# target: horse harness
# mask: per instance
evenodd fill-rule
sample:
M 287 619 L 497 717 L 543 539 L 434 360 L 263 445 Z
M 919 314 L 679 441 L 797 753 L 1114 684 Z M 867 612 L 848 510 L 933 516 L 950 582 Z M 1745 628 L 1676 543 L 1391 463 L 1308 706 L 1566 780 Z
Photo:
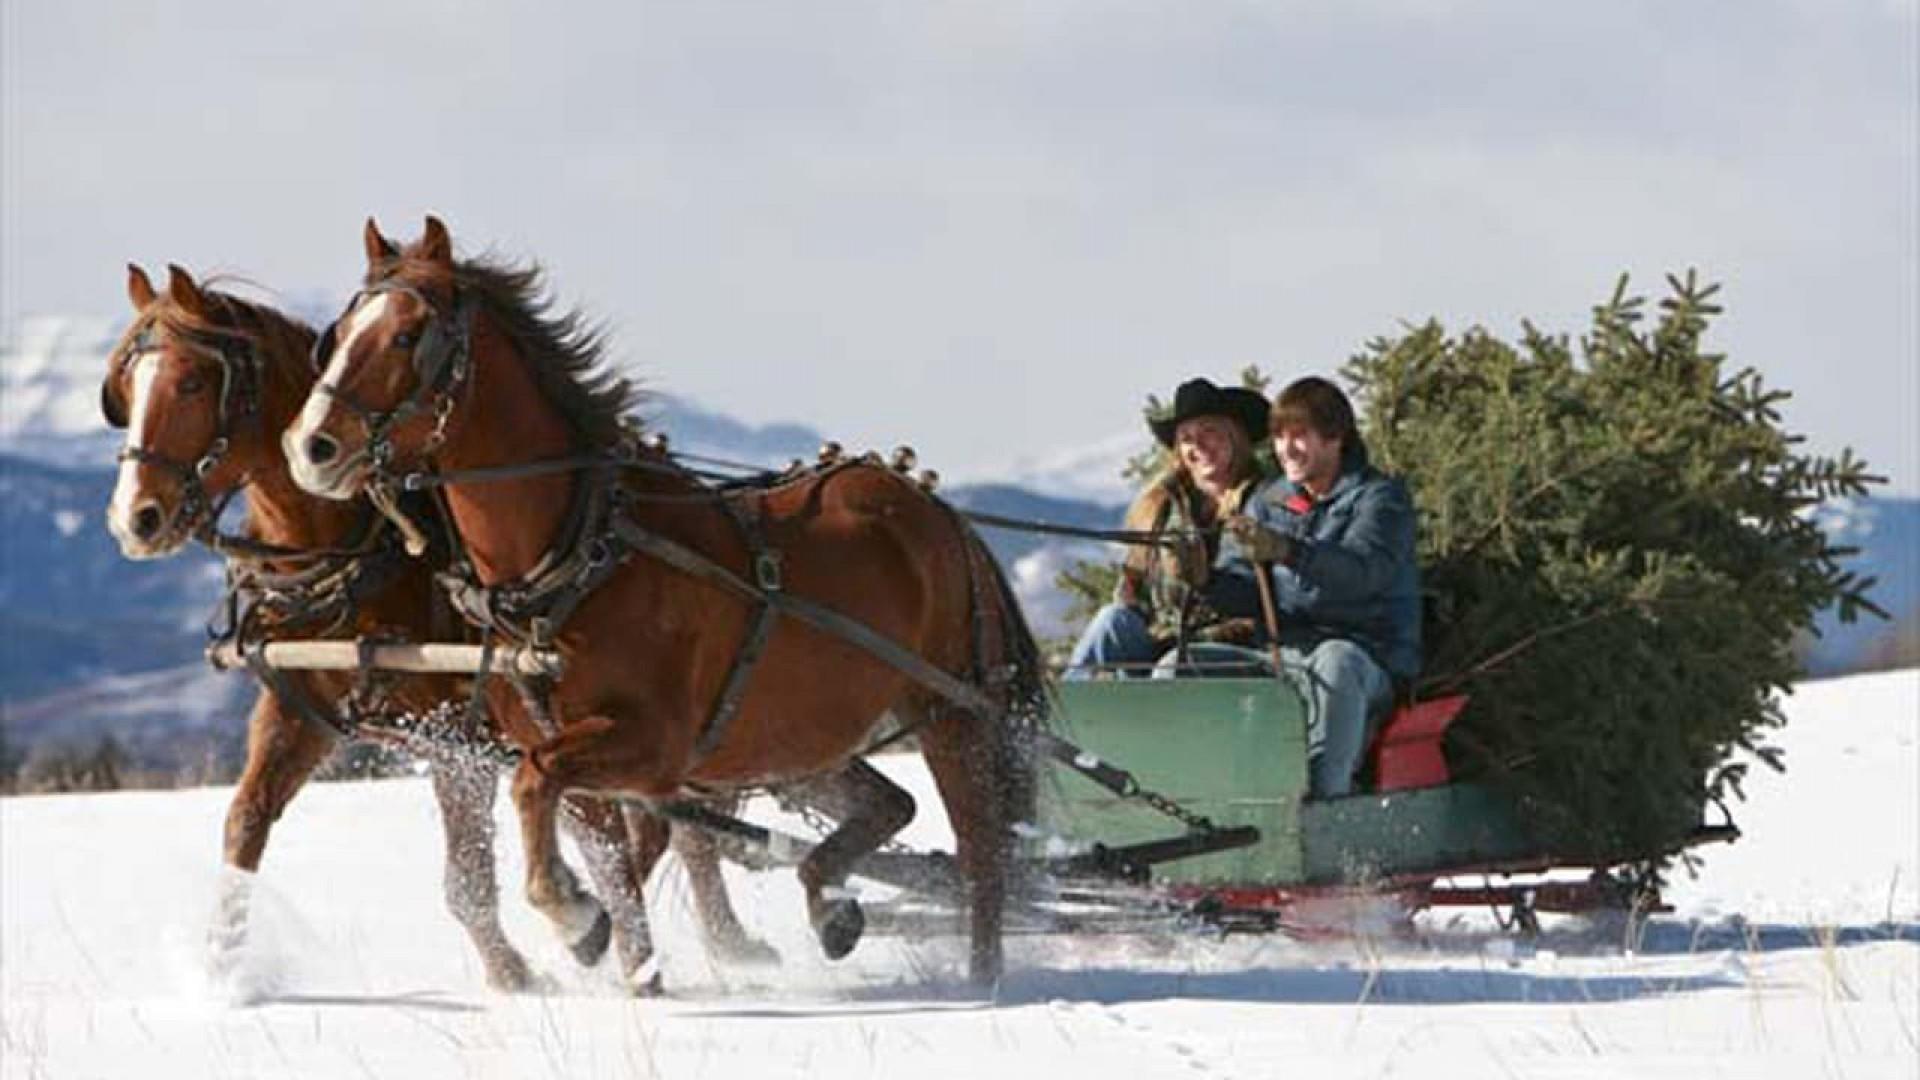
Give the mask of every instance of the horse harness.
M 972 551 L 968 561 L 975 619 L 974 682 L 958 678 L 848 616 L 784 591 L 779 551 L 766 543 L 758 522 L 767 484 L 742 483 L 729 490 L 703 490 L 691 498 L 717 502 L 733 519 L 748 550 L 751 581 L 685 545 L 640 526 L 628 511 L 642 498 L 620 482 L 622 468 L 644 465 L 630 446 L 619 453 L 484 471 L 486 479 L 558 470 L 587 472 L 575 491 L 561 539 L 524 577 L 512 582 L 484 585 L 462 551 L 437 577 L 454 608 L 482 633 L 489 650 L 496 637 L 524 646 L 551 647 L 556 633 L 583 601 L 634 553 L 645 553 L 681 571 L 720 586 L 754 606 L 751 626 L 695 746 L 696 765 L 717 749 L 738 709 L 778 616 L 785 614 L 855 644 L 955 705 L 986 719 L 1002 712 L 977 684 L 1000 673 L 980 672 L 986 637 L 984 606 Z M 432 474 L 396 478 L 389 470 L 394 454 L 391 431 L 411 416 L 431 414 L 435 425 L 419 455 L 429 460 L 444 440 L 445 426 L 471 371 L 471 328 L 477 300 L 472 290 L 456 290 L 450 310 L 443 309 L 413 285 L 386 280 L 367 286 L 349 301 L 342 319 L 368 297 L 396 291 L 414 296 L 431 314 L 411 354 L 416 384 L 404 401 L 386 411 L 372 409 L 325 379 L 321 370 L 336 346 L 339 319 L 327 327 L 314 346 L 315 388 L 353 411 L 367 431 L 367 443 L 355 453 L 368 458 L 377 499 L 392 500 L 394 490 L 434 489 L 444 521 L 452 521 L 442 489 L 474 475 Z M 549 738 L 559 733 L 545 706 L 547 679 L 507 672 L 531 717 Z M 824 474 L 863 461 L 849 458 L 811 471 L 780 474 L 775 483 Z M 488 664 L 484 659 L 474 685 L 474 708 L 481 708 Z
M 361 604 L 410 571 L 414 561 L 389 523 L 369 506 L 353 542 L 338 548 L 291 548 L 246 538 L 214 534 L 201 540 L 226 559 L 226 592 L 207 628 L 212 645 L 233 642 L 254 678 L 302 721 L 349 741 L 371 736 L 402 739 L 418 749 L 450 750 L 503 767 L 516 762 L 516 750 L 483 732 L 483 713 L 469 709 L 467 723 L 458 722 L 452 702 L 442 702 L 427 716 L 410 716 L 390 699 L 371 660 L 370 650 L 386 639 L 358 638 L 361 654 L 356 684 L 337 707 L 318 699 L 299 681 L 265 661 L 265 647 L 275 639 L 334 636 L 351 621 Z M 300 570 L 273 570 L 272 563 L 304 563 Z M 440 623 L 445 609 L 436 604 L 435 623 Z M 444 621 L 449 631 L 454 621 L 448 614 Z M 444 631 L 437 624 L 433 637 Z
M 207 629 L 211 644 L 234 642 L 254 677 L 305 720 L 348 739 L 359 735 L 362 709 L 350 700 L 345 715 L 314 700 L 300 685 L 264 661 L 264 648 L 271 640 L 295 635 L 326 638 L 335 634 L 353 617 L 361 600 L 387 585 L 405 569 L 405 559 L 385 521 L 369 513 L 360 527 L 358 540 L 342 548 L 298 549 L 269 544 L 248 538 L 215 535 L 203 541 L 225 559 L 226 590 Z M 307 564 L 299 569 L 284 571 L 271 568 L 274 562 Z
M 178 459 L 146 446 L 124 445 L 115 456 L 116 463 L 131 461 L 167 470 L 177 478 L 184 492 L 180 513 L 198 539 L 211 531 L 227 499 L 214 500 L 208 493 L 204 481 L 225 460 L 240 421 L 260 422 L 260 365 L 250 340 L 238 332 L 218 335 L 212 340 L 192 338 L 189 342 L 217 358 L 222 372 L 215 435 L 205 451 L 193 461 Z M 134 358 L 160 348 L 151 322 L 131 341 L 121 361 L 122 367 Z M 114 408 L 103 386 L 102 407 L 109 424 L 126 427 L 125 413 Z
M 553 647 L 555 634 L 584 600 L 634 554 L 644 554 L 686 574 L 721 587 L 753 606 L 749 628 L 694 745 L 695 767 L 718 749 L 738 711 L 779 616 L 786 615 L 854 644 L 953 704 L 985 719 L 1004 711 L 978 685 L 997 674 L 979 670 L 986 646 L 985 607 L 971 557 L 968 565 L 975 621 L 973 681 L 962 680 L 851 617 L 785 590 L 780 551 L 766 541 L 761 524 L 763 502 L 772 487 L 802 479 L 818 479 L 863 461 L 853 458 L 820 468 L 786 472 L 761 483 L 750 482 L 678 496 L 653 496 L 717 503 L 731 518 L 746 548 L 750 578 L 673 539 L 638 524 L 629 511 L 649 496 L 629 490 L 621 481 L 622 469 L 642 463 L 630 456 L 601 459 L 579 483 L 559 540 L 529 573 L 514 582 L 481 584 L 468 560 L 460 556 L 438 578 L 457 612 L 492 639 L 494 635 L 520 646 Z M 548 738 L 559 731 L 543 704 L 546 688 L 528 677 L 507 672 L 530 713 Z M 433 477 L 435 490 L 462 479 L 458 473 Z
M 418 288 L 401 282 L 385 281 L 366 286 L 351 298 L 339 317 L 329 324 L 316 341 L 309 359 L 317 377 L 313 390 L 335 400 L 355 415 L 367 433 L 366 443 L 354 454 L 368 458 L 376 482 L 389 483 L 392 479 L 387 470 L 393 458 L 392 432 L 402 423 L 418 415 L 431 415 L 435 424 L 420 453 L 431 454 L 444 441 L 446 424 L 470 371 L 472 313 L 477 303 L 472 290 L 456 290 L 451 310 L 443 310 Z M 426 307 L 430 315 L 412 348 L 411 360 L 415 376 L 414 389 L 391 409 L 375 410 L 324 377 L 326 365 L 336 347 L 339 324 L 366 298 L 391 293 L 410 295 Z

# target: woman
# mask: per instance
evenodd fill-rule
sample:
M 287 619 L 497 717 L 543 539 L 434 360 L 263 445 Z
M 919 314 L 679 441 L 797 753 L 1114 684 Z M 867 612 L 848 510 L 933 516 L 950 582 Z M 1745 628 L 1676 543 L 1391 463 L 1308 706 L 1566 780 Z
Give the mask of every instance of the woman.
M 1267 430 L 1269 406 L 1263 395 L 1240 387 L 1223 388 L 1201 377 L 1179 386 L 1170 412 L 1149 425 L 1158 442 L 1172 452 L 1172 462 L 1135 501 L 1125 518 L 1128 529 L 1161 534 L 1169 544 L 1134 546 L 1124 562 L 1113 601 L 1099 610 L 1073 649 L 1065 678 L 1084 679 L 1106 670 L 1131 675 L 1145 674 L 1159 658 L 1188 640 L 1250 642 L 1258 636 L 1259 599 L 1252 566 L 1231 536 L 1223 542 L 1219 523 L 1240 511 L 1247 496 L 1263 479 L 1253 450 Z

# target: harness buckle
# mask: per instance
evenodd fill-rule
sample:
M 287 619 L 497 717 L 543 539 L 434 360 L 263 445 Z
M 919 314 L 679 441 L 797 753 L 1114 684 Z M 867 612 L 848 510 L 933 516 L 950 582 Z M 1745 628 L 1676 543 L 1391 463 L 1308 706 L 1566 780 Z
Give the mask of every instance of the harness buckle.
M 206 452 L 194 465 L 194 471 L 202 481 L 216 469 L 229 448 L 228 439 L 223 436 L 215 439 Z
M 585 552 L 585 565 L 583 569 L 583 577 L 602 568 L 612 560 L 612 548 L 605 537 L 597 537 L 588 542 Z
M 764 551 L 756 554 L 754 561 L 754 572 L 757 583 L 761 589 L 767 592 L 779 592 L 782 588 L 781 558 L 778 552 Z

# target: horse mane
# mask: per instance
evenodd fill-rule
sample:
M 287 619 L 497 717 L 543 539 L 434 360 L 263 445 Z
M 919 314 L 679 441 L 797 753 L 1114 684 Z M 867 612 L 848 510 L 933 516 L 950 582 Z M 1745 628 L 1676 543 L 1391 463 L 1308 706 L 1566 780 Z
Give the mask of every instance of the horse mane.
M 516 263 L 488 254 L 454 263 L 454 286 L 472 292 L 524 359 L 539 390 L 564 418 L 591 446 L 607 446 L 621 439 L 643 395 L 631 380 L 611 370 L 606 358 L 606 329 L 576 308 L 556 312 L 556 302 L 546 288 L 543 270 L 536 262 Z M 419 265 L 399 257 L 371 268 L 364 283 L 370 287 L 387 280 L 417 278 L 411 271 Z

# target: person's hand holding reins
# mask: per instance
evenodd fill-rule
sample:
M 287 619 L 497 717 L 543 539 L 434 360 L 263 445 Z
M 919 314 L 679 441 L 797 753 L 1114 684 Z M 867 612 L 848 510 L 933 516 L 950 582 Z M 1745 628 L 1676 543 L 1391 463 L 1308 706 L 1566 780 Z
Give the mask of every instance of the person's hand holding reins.
M 1292 537 L 1268 527 L 1245 515 L 1232 515 L 1222 522 L 1223 529 L 1252 561 L 1286 563 L 1290 561 L 1295 551 L 1296 543 Z

